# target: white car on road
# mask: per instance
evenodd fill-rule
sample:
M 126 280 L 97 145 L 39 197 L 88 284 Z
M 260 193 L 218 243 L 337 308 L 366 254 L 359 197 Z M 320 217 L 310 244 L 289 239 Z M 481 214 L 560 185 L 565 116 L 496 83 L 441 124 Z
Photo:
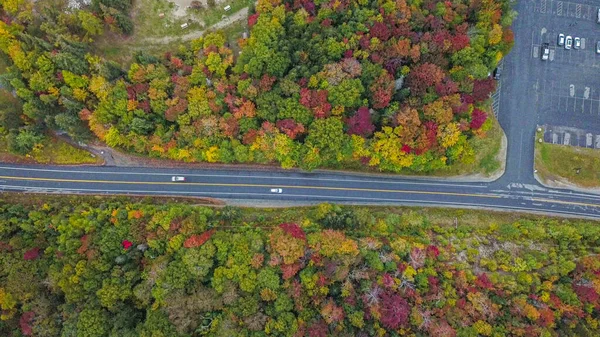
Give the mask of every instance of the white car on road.
M 273 188 L 269 190 L 271 191 L 269 192 L 274 193 L 282 193 L 282 189 L 280 188 Z
M 172 181 L 175 182 L 185 182 L 185 177 L 181 176 L 172 176 Z

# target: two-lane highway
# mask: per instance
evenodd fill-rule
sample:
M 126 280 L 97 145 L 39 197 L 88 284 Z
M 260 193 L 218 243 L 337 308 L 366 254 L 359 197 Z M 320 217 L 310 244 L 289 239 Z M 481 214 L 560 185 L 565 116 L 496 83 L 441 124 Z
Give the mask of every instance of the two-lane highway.
M 187 170 L 111 167 L 77 167 L 21 166 L 0 164 L 0 190 L 36 192 L 149 195 L 172 195 L 244 200 L 260 199 L 307 202 L 345 202 L 379 204 L 430 205 L 459 207 L 473 207 L 542 212 L 600 219 L 600 196 L 574 193 L 569 191 L 551 190 L 534 185 L 513 184 L 504 186 L 499 183 L 463 183 L 426 179 L 400 179 L 384 177 L 369 177 L 342 173 L 336 174 L 249 171 L 245 170 Z M 186 182 L 172 182 L 171 177 L 177 175 L 186 176 Z M 282 194 L 271 192 L 271 188 L 282 188 Z

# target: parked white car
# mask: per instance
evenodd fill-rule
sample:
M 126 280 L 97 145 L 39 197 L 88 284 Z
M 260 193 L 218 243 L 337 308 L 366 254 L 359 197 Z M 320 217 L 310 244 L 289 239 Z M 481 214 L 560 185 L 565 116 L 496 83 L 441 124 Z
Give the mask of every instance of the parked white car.
M 172 181 L 175 182 L 184 182 L 186 180 L 185 177 L 181 176 L 172 176 Z
M 280 188 L 273 188 L 269 190 L 271 191 L 269 192 L 274 193 L 282 193 L 282 189 Z
M 561 33 L 561 34 L 558 35 L 558 39 L 557 42 L 558 46 L 563 46 L 565 42 L 565 35 Z
M 579 37 L 575 37 L 574 39 L 574 43 L 573 48 L 576 49 L 580 49 L 581 45 L 581 39 Z
M 571 36 L 567 36 L 565 42 L 565 49 L 569 50 L 570 49 L 572 48 L 573 40 Z

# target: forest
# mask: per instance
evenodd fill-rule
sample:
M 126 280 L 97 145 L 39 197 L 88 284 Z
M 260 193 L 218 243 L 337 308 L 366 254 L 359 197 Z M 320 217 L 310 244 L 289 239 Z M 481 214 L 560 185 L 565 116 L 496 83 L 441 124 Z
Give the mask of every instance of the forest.
M 308 336 L 312 337 L 345 336 L 600 336 L 600 226 L 593 222 L 457 210 L 349 207 L 327 204 L 304 208 L 268 209 L 215 208 L 123 198 L 64 197 L 38 198 L 29 195 L 26 200 L 17 196 L 0 200 L 0 336 L 72 337 Z
M 260 0 L 248 18 L 249 38 L 239 40 L 241 51 L 234 53 L 221 32 L 213 32 L 162 55 L 151 55 L 140 50 L 131 64 L 123 65 L 105 59 L 94 47 L 94 39 L 108 30 L 125 35 L 135 29 L 127 14 L 131 6 L 129 0 L 94 0 L 90 6 L 75 9 L 53 0 L 5 0 L 0 13 L 0 49 L 11 65 L 1 79 L 4 86 L 12 88 L 23 103 L 22 111 L 3 111 L 0 115 L 0 129 L 5 135 L 12 151 L 24 154 L 32 150 L 44 130 L 59 130 L 78 140 L 100 139 L 110 146 L 154 157 L 193 162 L 246 163 L 277 164 L 285 168 L 361 168 L 393 172 L 405 171 L 426 172 L 458 163 L 472 163 L 476 155 L 469 140 L 485 136 L 491 125 L 489 95 L 496 88 L 490 73 L 514 44 L 510 26 L 516 15 L 508 0 L 379 0 Z

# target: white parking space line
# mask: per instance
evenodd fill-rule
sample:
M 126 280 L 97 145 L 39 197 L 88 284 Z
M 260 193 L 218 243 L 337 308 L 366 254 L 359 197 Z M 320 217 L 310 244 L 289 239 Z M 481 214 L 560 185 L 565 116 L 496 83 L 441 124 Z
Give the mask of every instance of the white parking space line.
M 593 14 L 596 8 L 589 5 L 575 2 L 563 1 L 556 1 L 550 0 L 550 4 L 548 4 L 548 0 L 533 0 L 533 10 L 534 12 L 543 14 L 587 20 L 593 20 Z
M 541 0 L 540 8 L 540 12 L 542 13 L 546 13 L 547 5 L 547 1 L 545 0 Z
M 562 1 L 558 1 L 557 4 L 556 13 L 558 16 L 562 16 L 563 14 L 563 3 Z

